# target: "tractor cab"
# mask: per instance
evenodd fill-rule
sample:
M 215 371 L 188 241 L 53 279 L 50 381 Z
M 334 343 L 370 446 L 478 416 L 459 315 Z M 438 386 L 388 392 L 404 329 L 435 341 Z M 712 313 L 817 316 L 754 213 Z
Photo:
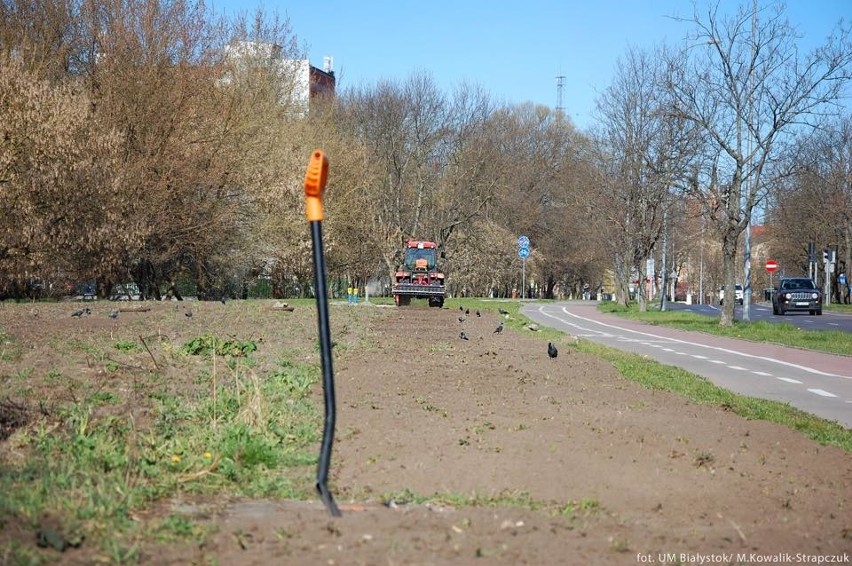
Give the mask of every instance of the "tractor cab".
M 437 264 L 436 253 L 436 248 L 432 247 L 413 247 L 407 249 L 404 262 L 405 268 L 410 270 L 419 271 L 429 271 L 435 268 Z

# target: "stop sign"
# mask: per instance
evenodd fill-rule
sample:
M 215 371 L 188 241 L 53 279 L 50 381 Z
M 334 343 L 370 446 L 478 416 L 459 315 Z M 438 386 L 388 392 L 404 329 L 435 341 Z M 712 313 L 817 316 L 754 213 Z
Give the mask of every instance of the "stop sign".
M 774 260 L 767 260 L 766 265 L 766 270 L 771 273 L 776 271 L 778 268 L 778 263 Z

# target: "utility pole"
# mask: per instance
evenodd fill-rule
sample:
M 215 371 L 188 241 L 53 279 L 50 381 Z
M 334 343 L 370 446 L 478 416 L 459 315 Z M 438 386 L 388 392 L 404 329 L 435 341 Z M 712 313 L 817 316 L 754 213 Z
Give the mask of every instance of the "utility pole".
M 663 227 L 663 242 L 661 258 L 661 287 L 662 293 L 660 307 L 660 311 L 666 311 L 667 280 L 667 250 L 668 228 L 668 223 L 667 219 L 668 213 L 668 207 L 664 208 Z
M 751 230 L 752 210 L 748 207 L 752 197 L 752 193 L 756 191 L 755 180 L 752 174 L 747 171 L 751 161 L 752 143 L 752 136 L 749 129 L 751 123 L 753 106 L 753 96 L 751 91 L 752 83 L 752 77 L 750 71 L 747 81 L 748 108 L 746 121 L 748 138 L 747 147 L 747 158 L 744 165 L 746 169 L 748 182 L 748 189 L 745 196 L 745 213 L 747 217 L 747 223 L 745 228 L 744 247 L 744 274 L 743 321 L 750 322 L 750 310 L 752 293 L 751 284 Z M 752 54 L 752 60 L 756 55 L 756 42 L 755 37 L 757 25 L 757 0 L 753 0 L 753 7 L 751 32 Z

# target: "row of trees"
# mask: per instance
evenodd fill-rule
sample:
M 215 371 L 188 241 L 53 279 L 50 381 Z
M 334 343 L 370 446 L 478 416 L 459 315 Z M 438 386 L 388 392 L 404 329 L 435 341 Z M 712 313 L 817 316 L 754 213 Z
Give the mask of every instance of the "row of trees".
M 661 247 L 661 239 L 677 221 L 679 233 L 713 233 L 721 252 L 723 283 L 729 290 L 744 276 L 749 283 L 749 249 L 741 250 L 742 236 L 760 211 L 773 225 L 772 253 L 792 272 L 804 262 L 789 247 L 792 243 L 838 241 L 838 234 L 819 233 L 814 217 L 801 214 L 804 230 L 791 230 L 788 216 L 813 205 L 813 211 L 838 222 L 833 229 L 848 233 L 851 180 L 848 172 L 851 156 L 847 149 L 828 153 L 802 151 L 803 147 L 823 145 L 845 127 L 835 112 L 852 79 L 852 49 L 849 26 L 841 22 L 824 44 L 801 57 L 795 28 L 786 20 L 782 3 L 758 7 L 756 2 L 730 15 L 720 13 L 718 2 L 694 14 L 683 47 L 663 46 L 651 52 L 631 51 L 619 65 L 614 83 L 600 99 L 601 133 L 599 147 L 605 148 L 606 182 L 598 186 L 619 199 L 619 210 L 603 212 L 620 228 L 614 232 L 613 249 L 623 297 L 630 270 L 642 270 L 642 260 Z M 823 191 L 820 198 L 802 204 L 809 178 L 811 186 Z M 726 302 L 721 319 L 723 326 L 733 323 L 734 301 Z M 842 247 L 849 266 L 849 245 Z M 739 258 L 746 253 L 745 274 Z
M 148 298 L 180 290 L 179 281 L 191 280 L 201 296 L 232 294 L 257 275 L 269 276 L 276 294 L 308 292 L 312 275 L 301 182 L 310 151 L 321 146 L 331 158 L 325 232 L 330 276 L 359 284 L 390 276 L 402 243 L 409 238 L 431 238 L 445 251 L 452 293 L 506 295 L 521 282 L 515 240 L 523 233 L 534 243 L 527 273 L 543 296 L 600 286 L 612 270 L 620 301 L 628 302 L 633 281 L 645 282 L 645 259 L 669 251 L 667 271 L 689 263 L 689 246 L 671 246 L 677 235 L 716 234 L 726 284 L 733 286 L 741 234 L 757 209 L 786 229 L 775 234 L 780 260 L 797 249 L 790 214 L 810 239 L 835 241 L 849 255 L 849 146 L 837 142 L 849 123 L 827 117 L 849 79 L 852 50 L 846 28 L 801 61 L 795 52 L 795 34 L 779 10 L 743 9 L 730 18 L 716 12 L 694 13 L 688 47 L 626 52 L 612 85 L 599 98 L 599 128 L 580 133 L 563 114 L 537 105 L 498 106 L 482 88 L 464 84 L 445 94 L 426 73 L 340 91 L 336 97 L 312 100 L 309 114 L 294 95 L 296 79 L 281 62 L 305 57 L 288 22 L 261 12 L 227 19 L 211 13 L 205 4 L 171 0 L 2 0 L 0 17 L 0 295 L 26 294 L 28 282 L 97 281 L 103 296 L 115 282 L 134 281 Z M 815 224 L 821 203 L 841 208 L 847 217 Z M 229 47 L 247 41 L 277 49 L 242 50 L 238 58 Z M 823 125 L 816 137 L 801 125 Z M 732 303 L 722 322 L 733 320 Z

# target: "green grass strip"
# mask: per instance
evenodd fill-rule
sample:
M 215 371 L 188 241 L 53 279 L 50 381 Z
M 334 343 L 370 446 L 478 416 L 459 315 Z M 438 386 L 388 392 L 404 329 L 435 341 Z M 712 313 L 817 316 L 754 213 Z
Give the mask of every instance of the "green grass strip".
M 732 326 L 724 327 L 719 325 L 719 318 L 681 310 L 659 311 L 655 306 L 644 312 L 640 312 L 635 304 L 628 307 L 612 302 L 602 302 L 598 307 L 601 312 L 608 313 L 654 325 L 665 326 L 690 331 L 696 331 L 718 336 L 782 345 L 841 355 L 852 356 L 852 333 L 834 330 L 803 330 L 788 322 L 780 323 L 772 323 L 763 321 L 745 322 L 736 320 Z
M 784 403 L 741 395 L 720 387 L 701 377 L 676 367 L 664 365 L 635 354 L 625 353 L 612 348 L 581 340 L 577 346 L 577 350 L 594 355 L 609 362 L 625 377 L 650 389 L 664 390 L 676 393 L 695 403 L 708 404 L 728 409 L 738 415 L 748 419 L 769 421 L 789 427 L 822 444 L 840 447 L 848 452 L 852 452 L 852 431 L 835 422 L 818 417 Z

